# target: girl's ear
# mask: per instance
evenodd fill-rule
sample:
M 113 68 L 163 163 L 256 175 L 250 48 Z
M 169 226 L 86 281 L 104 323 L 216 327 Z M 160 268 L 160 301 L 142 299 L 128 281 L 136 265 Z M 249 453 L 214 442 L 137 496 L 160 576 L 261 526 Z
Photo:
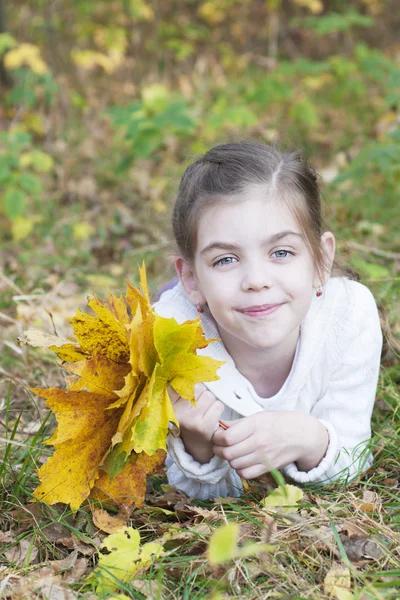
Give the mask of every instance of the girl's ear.
M 335 239 L 333 233 L 328 231 L 324 233 L 321 237 L 321 246 L 323 257 L 323 275 L 318 273 L 315 280 L 314 285 L 316 287 L 322 287 L 326 283 L 329 278 L 331 274 L 334 259 L 335 255 L 335 246 L 336 248 Z
M 205 304 L 206 300 L 199 288 L 194 268 L 190 263 L 181 257 L 175 259 L 175 268 L 179 277 L 186 296 L 193 304 Z

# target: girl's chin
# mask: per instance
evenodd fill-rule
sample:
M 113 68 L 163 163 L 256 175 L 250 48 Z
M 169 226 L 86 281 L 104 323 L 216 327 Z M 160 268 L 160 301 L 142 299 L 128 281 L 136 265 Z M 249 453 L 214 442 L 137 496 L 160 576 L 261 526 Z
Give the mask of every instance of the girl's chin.
M 266 341 L 265 338 L 259 340 L 252 338 L 253 339 L 242 338 L 230 336 L 229 340 L 227 344 L 225 343 L 227 346 L 239 349 L 243 352 L 247 352 L 256 351 L 258 352 L 263 351 L 268 352 L 273 350 L 277 348 L 282 344 L 282 340 L 270 340 Z

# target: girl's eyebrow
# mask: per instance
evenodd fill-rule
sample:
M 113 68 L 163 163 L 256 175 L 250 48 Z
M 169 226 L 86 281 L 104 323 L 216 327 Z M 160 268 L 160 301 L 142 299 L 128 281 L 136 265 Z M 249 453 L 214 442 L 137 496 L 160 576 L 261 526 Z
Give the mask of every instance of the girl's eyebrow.
M 216 241 L 209 244 L 201 250 L 200 255 L 204 255 L 212 251 L 217 249 L 222 250 L 240 250 L 241 246 L 229 243 Z M 265 245 L 269 245 L 277 242 L 287 237 L 292 236 L 296 236 L 300 238 L 304 238 L 300 233 L 289 230 L 284 230 L 284 231 L 274 234 L 267 238 L 264 243 Z

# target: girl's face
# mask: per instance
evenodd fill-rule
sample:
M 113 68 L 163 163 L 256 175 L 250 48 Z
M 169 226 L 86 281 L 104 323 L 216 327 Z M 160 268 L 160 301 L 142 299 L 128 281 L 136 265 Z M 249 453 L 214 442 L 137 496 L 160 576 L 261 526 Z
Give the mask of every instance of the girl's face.
M 233 202 L 227 202 L 215 207 L 205 210 L 199 221 L 197 247 L 193 268 L 183 261 L 177 265 L 188 298 L 193 302 L 207 303 L 216 322 L 222 339 L 230 352 L 245 352 L 251 348 L 285 351 L 286 346 L 292 347 L 299 335 L 299 327 L 309 308 L 315 289 L 322 284 L 314 267 L 306 242 L 294 217 L 285 203 L 265 199 L 265 194 L 258 188 L 254 188 Z M 321 239 L 328 261 L 334 260 L 334 237 L 328 231 Z

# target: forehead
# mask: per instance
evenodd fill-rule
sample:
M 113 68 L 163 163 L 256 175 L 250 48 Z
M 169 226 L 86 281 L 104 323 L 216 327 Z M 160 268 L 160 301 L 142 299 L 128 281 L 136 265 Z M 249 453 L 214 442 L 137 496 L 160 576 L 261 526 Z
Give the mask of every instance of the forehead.
M 201 251 L 203 247 L 215 241 L 228 241 L 237 243 L 241 241 L 248 242 L 264 239 L 284 230 L 290 230 L 301 234 L 301 228 L 287 202 L 278 196 L 267 195 L 260 185 L 239 195 L 219 199 L 217 204 L 205 208 L 199 218 L 197 232 L 197 250 Z

